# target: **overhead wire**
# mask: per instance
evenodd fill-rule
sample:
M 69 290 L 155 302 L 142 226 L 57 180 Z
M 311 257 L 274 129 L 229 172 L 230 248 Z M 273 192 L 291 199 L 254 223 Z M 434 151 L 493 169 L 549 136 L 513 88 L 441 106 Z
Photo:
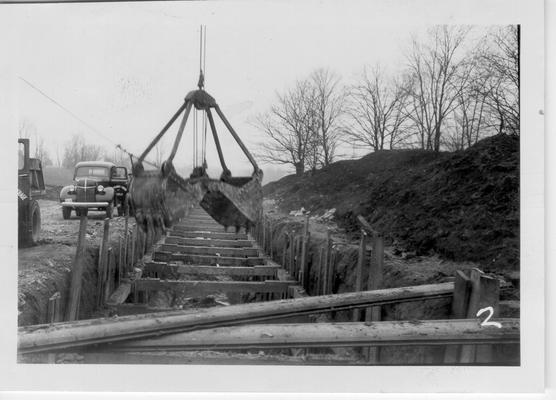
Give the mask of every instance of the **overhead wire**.
M 56 100 L 32 83 L 23 77 L 18 76 L 19 79 L 60 108 L 89 129 L 96 134 L 113 145 L 117 149 L 121 151 L 131 157 L 135 157 L 135 155 L 124 148 L 120 144 L 115 142 L 96 128 L 90 124 Z M 144 159 L 144 162 L 150 165 L 156 167 L 160 167 L 154 163 Z

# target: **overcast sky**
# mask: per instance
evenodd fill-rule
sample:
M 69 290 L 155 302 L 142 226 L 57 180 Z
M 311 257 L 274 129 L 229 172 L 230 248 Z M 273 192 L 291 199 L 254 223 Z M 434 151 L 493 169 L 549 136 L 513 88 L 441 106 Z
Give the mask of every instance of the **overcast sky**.
M 269 109 L 277 91 L 282 91 L 317 68 L 324 67 L 336 72 L 347 82 L 353 80 L 364 66 L 380 62 L 389 72 L 399 70 L 404 64 L 403 52 L 409 45 L 411 34 L 421 32 L 430 24 L 443 22 L 426 13 L 426 7 L 416 7 L 405 1 L 394 3 L 366 1 L 234 2 L 200 2 L 61 4 L 4 7 L 0 19 L 1 30 L 12 39 L 14 60 L 9 73 L 15 77 L 17 119 L 31 122 L 46 140 L 52 157 L 74 133 L 81 133 L 90 141 L 109 147 L 117 143 L 135 153 L 140 153 L 180 105 L 186 93 L 197 85 L 199 66 L 199 24 L 207 25 L 206 88 L 216 99 L 232 124 L 251 150 L 261 141 L 261 133 L 249 123 L 257 114 Z M 221 126 L 219 130 L 231 171 L 249 169 L 249 163 L 228 133 Z M 19 77 L 31 83 L 112 140 L 107 141 L 23 82 Z M 174 163 L 188 163 L 192 152 L 191 123 L 189 129 Z M 209 140 L 209 172 L 220 170 L 216 155 Z M 407 13 L 416 17 L 408 20 Z

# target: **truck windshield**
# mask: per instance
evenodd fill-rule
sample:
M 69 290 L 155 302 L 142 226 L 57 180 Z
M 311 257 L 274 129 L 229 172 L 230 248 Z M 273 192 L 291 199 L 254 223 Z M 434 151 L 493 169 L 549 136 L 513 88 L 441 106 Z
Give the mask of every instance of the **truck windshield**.
M 87 177 L 101 179 L 109 179 L 109 168 L 100 167 L 86 166 L 81 166 L 83 167 L 78 167 L 75 174 L 76 178 L 82 178 Z

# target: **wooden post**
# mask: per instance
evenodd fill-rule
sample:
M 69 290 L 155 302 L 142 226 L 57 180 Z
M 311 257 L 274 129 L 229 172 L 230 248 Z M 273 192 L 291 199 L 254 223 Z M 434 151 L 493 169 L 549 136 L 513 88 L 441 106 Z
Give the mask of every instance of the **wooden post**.
M 306 217 L 303 234 L 302 241 L 301 255 L 300 264 L 300 280 L 303 288 L 308 292 L 309 286 L 308 265 L 307 258 L 307 254 L 308 246 L 310 238 L 309 227 L 309 216 L 307 213 Z
M 460 270 L 457 270 L 455 275 L 454 288 L 451 311 L 451 318 L 456 319 L 464 319 L 467 315 L 467 310 L 471 289 L 471 283 L 469 277 Z M 461 346 L 457 345 L 449 345 L 445 347 L 444 363 L 451 364 L 456 363 L 459 358 L 459 354 Z
M 108 259 L 107 257 L 108 251 L 108 246 L 110 234 L 110 218 L 105 218 L 104 222 L 104 226 L 102 239 L 101 244 L 99 250 L 99 256 L 97 274 L 97 306 L 102 305 L 104 297 L 104 289 L 106 280 Z
M 363 267 L 365 262 L 366 242 L 366 234 L 362 229 L 358 255 L 356 270 L 356 274 L 355 291 L 358 292 L 363 290 Z M 353 322 L 359 322 L 361 317 L 361 310 L 357 308 L 353 310 L 352 318 Z
M 48 303 L 47 314 L 47 323 L 53 323 L 61 321 L 60 308 L 60 299 L 61 297 L 60 292 L 55 292 L 49 299 Z
M 116 269 L 117 273 L 117 285 L 119 285 L 121 281 L 122 277 L 123 253 L 122 255 L 122 238 L 120 235 L 119 239 L 118 248 L 118 260 Z
M 333 294 L 334 280 L 335 264 L 336 266 L 338 252 L 334 250 L 331 250 L 330 262 L 329 264 L 327 280 L 328 294 Z
M 301 255 L 302 241 L 302 235 L 300 235 L 296 237 L 295 256 L 295 269 L 294 274 L 299 283 L 300 281 L 301 276 L 300 278 L 301 273 L 300 268 Z
M 266 252 L 265 239 L 266 239 L 265 224 L 265 217 L 263 213 L 262 222 L 262 235 L 261 246 L 263 250 L 263 252 Z
M 331 231 L 328 228 L 327 233 L 327 238 L 325 254 L 324 261 L 323 266 L 324 264 L 323 287 L 323 294 L 330 294 L 328 281 L 330 266 L 332 247 Z
M 269 254 L 271 261 L 273 258 L 273 236 L 272 225 L 269 220 Z
M 124 264 L 124 272 L 125 272 L 129 271 L 128 264 L 128 257 L 129 235 L 129 207 L 127 204 L 125 207 L 125 214 L 124 235 L 124 258 L 123 256 Z
M 287 250 L 288 238 L 288 234 L 286 233 L 284 233 L 284 245 L 282 251 L 282 266 L 285 270 L 287 268 L 286 264 Z
M 367 284 L 367 290 L 375 290 L 381 288 L 383 280 L 384 258 L 384 245 L 383 238 L 376 233 L 373 233 L 372 240 L 371 259 Z M 365 321 L 368 322 L 381 320 L 381 306 L 368 307 L 365 312 Z M 380 347 L 370 347 L 366 349 L 365 357 L 368 362 L 374 364 L 378 363 L 380 359 Z
M 467 318 L 477 318 L 477 312 L 481 309 L 487 307 L 493 307 L 493 318 L 497 317 L 499 309 L 499 282 L 494 278 L 486 276 L 477 268 L 473 268 L 470 273 L 471 292 L 469 298 L 469 304 L 467 310 Z M 461 347 L 460 363 L 487 362 L 492 362 L 492 346 L 488 345 L 484 345 L 479 349 L 481 354 L 477 353 L 478 346 L 474 345 L 465 345 Z
M 373 235 L 372 241 L 371 260 L 368 281 L 367 286 L 367 290 L 375 290 L 381 288 L 383 279 L 384 261 L 384 242 L 382 237 L 378 235 Z M 379 305 L 375 307 L 372 307 L 366 310 L 366 314 L 370 315 L 370 319 L 366 319 L 366 321 L 380 321 L 381 317 L 381 309 Z
M 104 305 L 110 296 L 112 290 L 113 270 L 113 264 L 112 260 L 113 256 L 112 248 L 108 248 L 106 256 L 106 262 L 105 269 L 106 273 L 104 277 L 103 294 L 103 298 L 102 302 Z
M 323 279 L 322 275 L 324 270 L 323 266 L 324 248 L 321 246 L 319 249 L 318 261 L 317 268 L 318 268 L 317 275 L 317 290 L 316 294 L 318 295 L 322 295 L 323 293 L 323 289 L 322 287 L 323 283 Z
M 87 225 L 87 216 L 80 216 L 80 224 L 78 237 L 76 254 L 74 260 L 72 269 L 69 299 L 69 303 L 66 312 L 66 321 L 73 321 L 77 319 L 78 315 L 77 313 L 79 304 L 81 291 L 83 270 L 83 265 L 86 248 L 85 236 Z
M 135 225 L 132 232 L 131 239 L 131 255 L 129 271 L 133 271 L 134 266 L 135 262 L 135 252 L 137 233 L 137 225 Z
M 289 266 L 288 270 L 290 274 L 290 275 L 294 276 L 294 259 L 295 255 L 294 251 L 295 243 L 295 236 L 294 238 L 295 231 L 292 231 L 289 236 Z

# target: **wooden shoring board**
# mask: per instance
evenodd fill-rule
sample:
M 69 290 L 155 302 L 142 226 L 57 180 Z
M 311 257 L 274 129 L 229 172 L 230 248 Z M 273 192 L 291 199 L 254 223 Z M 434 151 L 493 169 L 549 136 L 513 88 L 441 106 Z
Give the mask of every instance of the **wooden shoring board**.
M 219 231 L 225 228 L 216 222 L 202 221 L 198 221 L 186 220 L 188 221 L 183 221 L 173 226 L 175 229 L 184 230 L 189 230 L 192 228 L 197 229 L 201 228 L 205 230 L 212 230 Z
M 488 344 L 519 343 L 520 333 L 519 319 L 497 319 L 503 327 L 481 326 L 481 321 L 477 319 L 456 320 L 393 321 L 366 323 L 362 322 L 336 323 L 268 324 L 249 325 L 201 330 L 160 336 L 155 338 L 127 341 L 108 347 L 113 351 L 181 351 L 215 349 L 252 349 L 310 347 L 381 346 L 404 345 Z
M 18 331 L 18 352 L 23 353 L 36 352 L 77 347 L 91 344 L 154 336 L 161 332 L 172 333 L 206 328 L 237 325 L 276 318 L 350 309 L 357 307 L 364 307 L 412 301 L 450 297 L 453 291 L 453 283 L 445 283 L 385 289 L 283 300 L 251 303 L 204 309 L 193 312 L 183 311 L 164 312 L 123 317 L 92 319 L 66 323 L 46 324 L 22 327 Z
M 146 262 L 144 270 L 144 274 L 153 273 L 161 274 L 160 278 L 163 278 L 164 274 L 172 275 L 181 274 L 195 274 L 218 275 L 224 275 L 234 277 L 248 277 L 255 276 L 259 277 L 264 276 L 276 276 L 279 266 L 250 266 L 246 267 L 224 266 L 215 267 L 217 266 L 193 265 L 171 264 L 159 262 Z
M 185 232 L 198 231 L 208 231 L 217 233 L 226 233 L 225 229 L 224 227 L 220 225 L 212 226 L 204 226 L 203 224 L 199 224 L 197 225 L 176 225 L 172 227 L 173 231 Z
M 165 238 L 165 244 L 174 244 L 186 246 L 219 247 L 229 247 L 246 248 L 250 248 L 254 247 L 254 243 L 250 240 L 231 240 L 221 239 L 199 238 L 188 238 L 173 236 L 169 236 Z
M 244 233 L 220 232 L 211 232 L 206 230 L 196 231 L 187 231 L 173 230 L 173 229 L 169 231 L 169 235 L 178 237 L 189 238 L 208 238 L 213 239 L 236 240 L 248 240 L 248 235 Z
M 160 251 L 183 254 L 202 255 L 206 255 L 213 256 L 217 255 L 224 257 L 255 257 L 259 256 L 259 250 L 255 248 L 220 247 L 185 246 L 184 245 L 163 243 L 157 246 Z
M 234 266 L 248 266 L 263 265 L 266 260 L 262 257 L 223 257 L 204 255 L 184 254 L 159 251 L 154 251 L 153 256 L 153 260 L 163 262 L 180 261 L 184 263 L 196 265 L 211 265 Z
M 237 293 L 287 293 L 289 286 L 297 284 L 295 281 L 271 281 L 273 280 L 259 282 L 243 281 L 204 281 L 166 280 L 144 278 L 134 282 L 137 291 L 151 291 L 162 290 L 183 291 L 189 295 L 198 297 L 216 292 Z

